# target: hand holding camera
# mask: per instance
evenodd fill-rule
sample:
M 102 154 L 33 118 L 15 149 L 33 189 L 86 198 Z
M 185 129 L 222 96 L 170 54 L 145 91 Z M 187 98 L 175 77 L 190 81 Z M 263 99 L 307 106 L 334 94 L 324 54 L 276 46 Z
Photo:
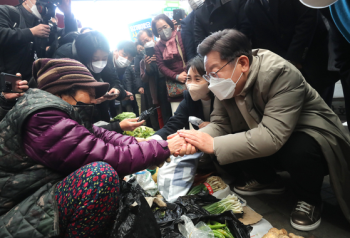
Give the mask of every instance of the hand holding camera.
M 50 34 L 50 26 L 45 24 L 40 24 L 32 28 L 30 28 L 31 33 L 32 31 L 33 36 L 43 38 L 48 38 Z

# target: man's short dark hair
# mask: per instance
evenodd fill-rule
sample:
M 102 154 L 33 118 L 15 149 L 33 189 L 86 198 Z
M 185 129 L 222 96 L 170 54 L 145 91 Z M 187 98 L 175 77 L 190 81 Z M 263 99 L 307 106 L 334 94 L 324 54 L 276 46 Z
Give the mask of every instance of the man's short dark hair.
M 236 30 L 232 29 L 224 29 L 226 30 L 216 32 L 212 34 L 205 39 L 204 39 L 202 43 L 198 46 L 197 51 L 202 57 L 206 56 L 209 52 L 214 51 L 219 52 L 222 60 L 226 60 L 228 61 L 239 56 L 244 55 L 248 57 L 250 65 L 252 61 L 252 49 L 250 40 L 242 33 Z
M 157 37 L 159 37 L 159 34 L 157 30 L 156 23 L 160 20 L 162 19 L 163 20 L 172 28 L 173 31 L 174 29 L 174 25 L 170 18 L 164 14 L 161 14 L 157 16 L 153 19 L 152 24 L 152 30 L 153 34 Z
M 129 56 L 135 57 L 137 54 L 137 49 L 135 43 L 131 41 L 121 41 L 117 46 L 117 50 L 124 50 L 125 53 L 131 55 Z
M 153 33 L 151 29 L 143 29 L 145 30 L 141 30 L 138 34 L 137 36 L 138 44 L 143 45 L 141 41 L 140 40 L 140 36 L 144 33 L 146 33 L 148 37 L 154 38 L 153 37 Z

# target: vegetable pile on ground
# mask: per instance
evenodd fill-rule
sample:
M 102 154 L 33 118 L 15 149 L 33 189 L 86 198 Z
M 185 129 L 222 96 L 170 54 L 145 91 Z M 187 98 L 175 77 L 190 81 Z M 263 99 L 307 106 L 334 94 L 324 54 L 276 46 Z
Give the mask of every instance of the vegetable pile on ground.
M 227 186 L 223 180 L 220 177 L 216 176 L 212 176 L 207 179 L 206 182 L 195 187 L 187 194 L 190 195 L 194 195 L 198 194 L 203 191 L 209 191 L 209 194 L 212 194 L 220 190 L 222 190 L 226 188 Z
M 136 114 L 132 112 L 124 112 L 120 114 L 119 114 L 110 121 L 120 121 L 120 122 L 124 120 L 125 119 L 129 119 L 136 118 Z
M 221 238 L 234 238 L 230 231 L 226 225 L 227 224 L 223 224 L 213 221 L 209 221 L 207 224 L 212 231 L 213 231 L 214 235 L 214 237 Z
M 289 233 L 289 236 L 288 233 L 285 229 L 278 230 L 277 228 L 271 228 L 268 233 L 263 236 L 263 238 L 303 238 L 302 236 L 298 236 L 292 233 Z
M 220 214 L 226 211 L 228 211 L 232 210 L 233 213 L 243 213 L 243 209 L 238 197 L 233 194 L 231 195 L 229 195 L 225 198 L 218 202 L 202 207 L 206 210 L 211 214 Z
M 155 131 L 152 128 L 144 126 L 140 126 L 133 131 L 126 131 L 125 130 L 124 135 L 127 135 L 139 138 L 143 138 L 145 139 L 153 135 L 154 135 Z

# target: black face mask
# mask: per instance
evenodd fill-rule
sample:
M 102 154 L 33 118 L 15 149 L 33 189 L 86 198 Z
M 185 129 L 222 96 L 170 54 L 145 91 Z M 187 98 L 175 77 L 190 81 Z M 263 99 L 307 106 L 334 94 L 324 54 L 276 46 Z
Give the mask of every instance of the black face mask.
M 93 123 L 93 116 L 94 112 L 95 104 L 86 104 L 82 102 L 77 102 L 77 104 L 75 105 L 73 105 L 74 111 L 78 114 L 78 118 L 82 121 L 78 121 L 78 123 L 82 125 L 86 128 L 92 133 L 93 133 L 93 127 L 92 129 Z M 74 100 L 76 99 L 73 96 Z

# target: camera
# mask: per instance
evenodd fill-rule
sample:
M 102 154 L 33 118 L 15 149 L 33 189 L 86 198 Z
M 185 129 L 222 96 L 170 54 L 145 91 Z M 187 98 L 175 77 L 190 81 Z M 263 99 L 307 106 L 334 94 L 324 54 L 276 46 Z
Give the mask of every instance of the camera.
M 36 4 L 37 8 L 43 19 L 45 24 L 49 24 L 50 19 L 55 16 L 56 9 L 59 4 L 61 4 L 61 1 L 63 0 L 37 0 Z

